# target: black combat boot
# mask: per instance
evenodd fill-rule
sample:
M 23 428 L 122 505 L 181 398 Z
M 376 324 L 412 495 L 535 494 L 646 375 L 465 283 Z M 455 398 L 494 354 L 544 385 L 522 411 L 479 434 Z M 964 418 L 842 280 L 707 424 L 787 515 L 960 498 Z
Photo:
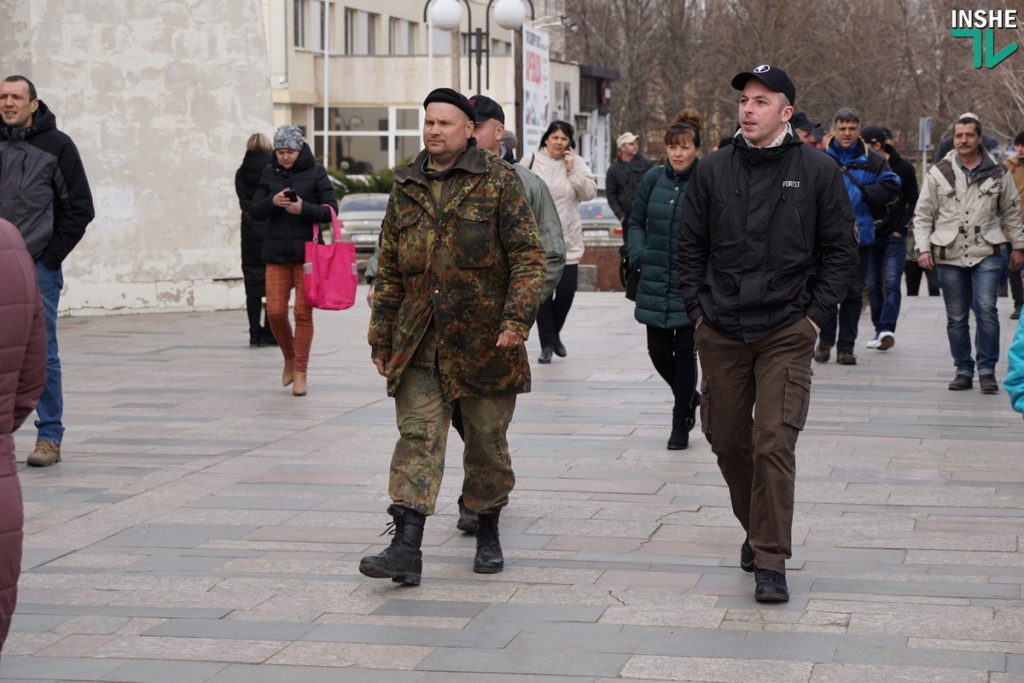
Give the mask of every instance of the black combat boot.
M 458 500 L 459 518 L 456 525 L 457 529 L 470 534 L 475 533 L 478 522 L 478 517 L 476 513 L 465 506 L 463 496 L 460 496 Z
M 387 511 L 394 519 L 382 535 L 390 532 L 394 535 L 390 546 L 377 555 L 363 557 L 360 562 L 359 570 L 364 575 L 375 578 L 391 578 L 394 582 L 409 585 L 419 585 L 421 581 L 422 565 L 422 557 L 421 546 L 424 528 L 425 516 L 413 510 L 396 505 L 390 505 Z
M 497 573 L 503 571 L 504 561 L 498 532 L 500 510 L 491 514 L 478 514 L 477 519 L 476 538 L 477 548 L 473 568 L 474 573 Z

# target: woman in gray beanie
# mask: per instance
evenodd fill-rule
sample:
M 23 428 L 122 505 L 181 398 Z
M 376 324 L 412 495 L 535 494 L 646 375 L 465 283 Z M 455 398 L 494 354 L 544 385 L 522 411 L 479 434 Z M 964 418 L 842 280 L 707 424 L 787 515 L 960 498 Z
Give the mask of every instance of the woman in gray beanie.
M 293 396 L 304 396 L 307 392 L 307 369 L 313 334 L 312 309 L 306 304 L 303 286 L 303 268 L 305 245 L 313 236 L 313 224 L 331 221 L 331 215 L 328 205 L 337 211 L 337 203 L 332 184 L 324 167 L 316 162 L 309 147 L 303 140 L 301 131 L 293 125 L 284 125 L 277 130 L 274 137 L 274 160 L 264 170 L 248 213 L 253 220 L 269 220 L 267 235 L 262 254 L 266 267 L 266 283 L 267 315 L 273 334 L 284 356 L 283 386 L 292 386 Z M 295 326 L 294 333 L 288 316 L 288 304 L 293 288 L 295 292 Z

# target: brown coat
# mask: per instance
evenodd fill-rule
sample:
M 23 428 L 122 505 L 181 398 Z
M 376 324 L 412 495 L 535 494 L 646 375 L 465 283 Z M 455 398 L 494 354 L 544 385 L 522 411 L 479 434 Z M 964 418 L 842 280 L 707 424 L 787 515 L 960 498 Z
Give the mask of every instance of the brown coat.
M 22 500 L 15 459 L 13 433 L 34 409 L 45 383 L 46 361 L 46 345 L 42 301 L 37 289 L 35 268 L 19 232 L 9 221 L 0 219 L 0 649 L 6 638 L 15 606 L 22 551 L 23 519 Z

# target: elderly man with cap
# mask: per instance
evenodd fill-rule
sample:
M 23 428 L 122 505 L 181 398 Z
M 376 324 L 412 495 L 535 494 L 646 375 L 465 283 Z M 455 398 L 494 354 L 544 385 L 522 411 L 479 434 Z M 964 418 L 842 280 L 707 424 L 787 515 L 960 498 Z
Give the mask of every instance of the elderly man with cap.
M 821 124 L 810 120 L 806 113 L 800 111 L 794 113 L 790 120 L 790 124 L 794 131 L 801 141 L 813 147 L 818 148 L 822 138 L 822 134 L 815 134 L 816 131 L 822 131 Z
M 875 221 L 875 242 L 867 251 L 868 260 L 866 277 L 872 322 L 875 330 L 874 337 L 865 345 L 869 348 L 885 351 L 895 345 L 895 330 L 901 306 L 901 282 L 906 261 L 907 236 L 912 230 L 913 215 L 919 192 L 915 169 L 910 162 L 902 158 L 891 143 L 892 133 L 885 127 L 869 126 L 861 129 L 861 137 L 871 150 L 886 160 L 890 168 L 900 179 L 898 198 L 884 218 Z
M 546 256 L 546 276 L 542 293 L 542 300 L 550 296 L 561 277 L 565 262 L 565 247 L 563 233 L 555 204 L 545 183 L 533 172 L 518 164 L 514 164 L 514 141 L 505 142 L 505 114 L 501 106 L 494 100 L 483 95 L 476 95 L 469 99 L 477 112 L 474 136 L 477 147 L 494 154 L 511 163 L 523 184 L 526 195 L 539 229 Z M 465 491 L 458 500 L 459 516 L 456 527 L 465 532 L 474 533 L 478 524 L 477 514 L 465 506 Z M 464 441 L 465 433 L 459 401 L 454 401 L 451 423 Z
M 754 598 L 760 602 L 785 602 L 789 597 L 784 562 L 791 556 L 796 442 L 805 422 L 810 398 L 811 356 L 817 332 L 848 288 L 858 264 L 854 216 L 838 167 L 826 156 L 799 141 L 789 123 L 797 91 L 783 68 L 765 64 L 733 77 L 732 87 L 741 91 L 738 109 L 740 125 L 732 144 L 708 155 L 694 171 L 684 199 L 679 247 L 680 287 L 689 318 L 693 320 L 702 371 L 701 427 L 712 448 L 729 489 L 733 512 L 747 534 L 740 551 L 740 567 L 755 574 Z
M 639 150 L 638 136 L 628 131 L 620 135 L 617 139 L 618 156 L 608 169 L 606 176 L 606 195 L 609 205 L 623 227 L 623 241 L 627 239 L 627 228 L 638 185 L 645 172 L 654 165 Z
M 433 513 L 441 481 L 453 402 L 459 402 L 465 429 L 465 505 L 478 515 L 474 572 L 493 573 L 504 569 L 497 522 L 515 482 L 506 435 L 518 394 L 530 391 L 530 370 L 524 342 L 536 317 L 545 276 L 545 256 L 539 232 L 518 174 L 503 160 L 476 147 L 473 136 L 477 111 L 465 96 L 447 87 L 433 90 L 424 101 L 423 151 L 407 166 L 397 170 L 381 232 L 375 296 L 368 337 L 376 370 L 387 379 L 387 393 L 394 397 L 400 437 L 391 457 L 389 489 L 395 538 L 382 553 L 362 558 L 359 568 L 362 574 L 412 586 L 421 583 L 424 519 Z

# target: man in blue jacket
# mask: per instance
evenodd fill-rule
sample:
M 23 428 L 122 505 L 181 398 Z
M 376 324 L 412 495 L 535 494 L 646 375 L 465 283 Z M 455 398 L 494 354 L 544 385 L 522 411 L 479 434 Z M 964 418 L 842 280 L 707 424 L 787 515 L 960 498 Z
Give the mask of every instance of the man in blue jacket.
M 48 351 L 46 385 L 37 407 L 37 439 L 35 449 L 28 457 L 27 464 L 34 466 L 50 466 L 61 460 L 60 446 L 64 430 L 62 422 L 63 404 L 61 372 L 56 333 L 57 309 L 63 282 L 61 264 L 81 239 L 94 214 L 91 192 L 80 156 L 71 138 L 57 129 L 55 116 L 39 98 L 35 87 L 25 76 L 11 75 L 0 83 L 0 215 L 17 226 L 35 263 L 38 283 L 43 301 Z
M 839 165 L 857 222 L 860 260 L 853 282 L 838 309 L 838 343 L 837 338 L 837 321 L 835 311 L 822 327 L 814 359 L 819 362 L 828 362 L 833 345 L 837 348 L 837 363 L 847 365 L 856 365 L 856 357 L 853 352 L 863 303 L 863 293 L 870 250 L 875 242 L 875 221 L 884 219 L 899 196 L 900 179 L 891 169 L 884 157 L 871 150 L 860 136 L 860 114 L 851 107 L 843 107 L 837 111 L 833 119 L 833 137 L 825 151 Z

